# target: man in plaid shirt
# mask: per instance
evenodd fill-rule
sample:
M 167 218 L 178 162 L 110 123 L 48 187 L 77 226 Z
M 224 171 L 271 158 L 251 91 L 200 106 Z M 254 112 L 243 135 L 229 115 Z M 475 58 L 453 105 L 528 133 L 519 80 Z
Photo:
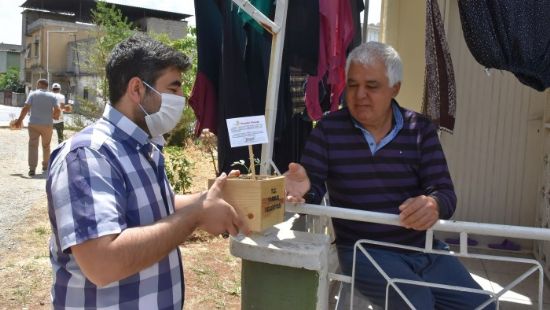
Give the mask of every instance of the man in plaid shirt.
M 227 231 L 234 236 L 240 231 L 248 234 L 248 229 L 238 212 L 222 198 L 221 192 L 226 176 L 220 176 L 208 191 L 190 195 L 174 195 L 166 177 L 163 156 L 157 143 L 162 142 L 162 134 L 172 129 L 180 118 L 184 103 L 181 85 L 181 75 L 190 65 L 189 59 L 179 52 L 143 35 L 135 35 L 116 46 L 112 52 L 106 68 L 111 104 L 107 105 L 102 118 L 62 144 L 51 156 L 47 185 L 49 215 L 53 233 L 50 243 L 51 260 L 53 271 L 52 301 L 54 309 L 182 309 L 184 299 L 183 265 L 178 247 L 197 227 L 216 235 Z

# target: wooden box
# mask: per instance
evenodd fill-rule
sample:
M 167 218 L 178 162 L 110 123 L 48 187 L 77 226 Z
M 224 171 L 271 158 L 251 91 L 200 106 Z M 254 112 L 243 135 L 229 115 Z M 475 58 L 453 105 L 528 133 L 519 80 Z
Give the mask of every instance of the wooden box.
M 284 221 L 285 187 L 284 176 L 257 176 L 255 181 L 247 176 L 242 176 L 237 178 L 228 178 L 223 188 L 223 198 L 229 203 L 245 215 L 250 229 L 255 232 L 259 232 L 274 225 Z M 214 181 L 210 179 L 208 182 L 209 188 Z

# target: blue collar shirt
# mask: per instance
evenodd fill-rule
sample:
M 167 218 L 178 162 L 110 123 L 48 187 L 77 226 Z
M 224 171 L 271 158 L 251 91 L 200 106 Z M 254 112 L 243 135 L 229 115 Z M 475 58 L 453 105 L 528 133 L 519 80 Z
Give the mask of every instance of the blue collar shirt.
M 355 127 L 361 130 L 369 146 L 371 152 L 374 157 L 377 151 L 381 149 L 395 138 L 399 132 L 403 127 L 403 116 L 401 112 L 397 103 L 392 100 L 391 107 L 392 105 L 393 119 L 394 126 L 392 126 L 392 130 L 377 144 L 372 134 L 359 123 L 359 122 L 352 118 Z

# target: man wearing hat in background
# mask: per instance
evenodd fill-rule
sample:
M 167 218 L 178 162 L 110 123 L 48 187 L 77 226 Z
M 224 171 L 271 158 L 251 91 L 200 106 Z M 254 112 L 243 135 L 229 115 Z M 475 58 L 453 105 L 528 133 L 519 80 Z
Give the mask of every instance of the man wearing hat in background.
M 49 82 L 45 79 L 39 79 L 37 82 L 37 89 L 29 95 L 22 110 L 18 119 L 15 123 L 15 127 L 21 127 L 23 120 L 29 111 L 31 113 L 28 125 L 29 140 L 28 147 L 28 156 L 29 170 L 28 175 L 32 177 L 36 174 L 35 172 L 38 161 L 38 148 L 39 138 L 42 142 L 43 157 L 42 166 L 42 172 L 46 171 L 50 155 L 50 146 L 53 129 L 53 119 L 58 119 L 60 111 L 56 98 L 53 94 L 47 91 Z
M 60 112 L 59 119 L 54 119 L 53 122 L 53 127 L 56 131 L 58 140 L 58 143 L 61 143 L 64 139 L 63 130 L 64 132 L 64 121 L 63 112 L 66 111 L 68 112 L 68 106 L 65 106 L 66 101 L 64 95 L 60 93 L 61 87 L 59 83 L 54 83 L 52 86 L 52 91 L 57 100 L 58 105 L 60 108 Z

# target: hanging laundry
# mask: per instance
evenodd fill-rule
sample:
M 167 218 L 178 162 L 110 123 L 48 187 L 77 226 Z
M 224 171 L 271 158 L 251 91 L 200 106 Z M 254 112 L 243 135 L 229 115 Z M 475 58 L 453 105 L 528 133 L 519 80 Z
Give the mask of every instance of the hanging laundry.
M 222 46 L 221 73 L 219 83 L 219 94 L 218 117 L 219 121 L 217 134 L 218 140 L 218 166 L 220 172 L 228 172 L 233 169 L 232 164 L 237 161 L 248 158 L 248 151 L 247 147 L 243 147 L 231 148 L 229 140 L 228 132 L 225 120 L 231 118 L 256 115 L 260 115 L 264 113 L 263 109 L 258 110 L 257 105 L 253 103 L 249 87 L 249 79 L 246 71 L 247 67 L 244 58 L 247 39 L 241 18 L 237 14 L 238 6 L 233 4 L 232 0 L 221 0 L 220 9 L 222 16 Z M 260 149 L 261 145 L 254 145 L 254 154 L 261 154 Z
M 348 53 L 356 47 L 362 43 L 362 31 L 360 13 L 364 11 L 365 7 L 365 3 L 364 0 L 349 0 L 350 4 L 351 14 L 353 22 L 354 34 L 352 41 L 348 48 Z M 368 16 L 363 21 L 368 23 Z M 367 1 L 367 6 L 368 4 L 368 0 Z
M 272 14 L 274 6 L 273 5 L 274 0 L 250 0 L 249 2 L 258 10 L 266 16 L 272 20 Z M 262 33 L 266 30 L 249 15 L 243 10 L 239 9 L 238 14 L 241 19 L 242 19 L 243 25 L 250 24 L 252 28 L 261 33 Z
M 305 143 L 311 132 L 312 128 L 312 123 L 305 113 L 297 113 L 292 115 L 291 119 L 289 121 L 290 124 L 285 128 L 281 139 L 277 139 L 274 144 L 274 148 L 273 161 L 280 171 L 283 172 L 287 170 L 290 162 L 299 162 L 302 154 Z
M 317 68 L 317 75 L 308 77 L 306 92 L 306 103 L 308 114 L 312 119 L 317 120 L 321 118 L 323 111 L 320 106 L 319 87 L 319 81 L 320 83 L 327 74 L 327 81 L 330 86 L 330 111 L 337 110 L 340 102 L 340 98 L 345 87 L 345 69 L 346 51 L 350 43 L 353 38 L 354 32 L 353 22 L 349 0 L 319 0 L 320 20 L 319 62 Z
M 221 28 L 222 17 L 217 2 L 219 1 L 211 0 L 195 0 L 194 2 L 197 32 L 197 37 L 198 63 L 197 74 L 189 100 L 189 104 L 193 109 L 196 117 L 195 136 L 199 136 L 203 129 L 207 128 L 216 135 L 217 131 L 217 115 L 219 76 L 221 54 L 222 26 Z
M 272 37 L 270 33 L 266 31 L 260 32 L 255 29 L 251 24 L 243 24 L 243 32 L 246 39 L 246 43 L 244 50 L 245 74 L 247 75 L 248 85 L 243 85 L 243 88 L 247 88 L 251 98 L 252 111 L 258 115 L 265 113 L 265 108 L 267 88 L 270 64 Z
M 447 42 L 445 36 L 445 32 L 437 0 L 427 0 L 426 7 L 426 27 L 425 56 L 426 62 L 423 103 L 422 106 L 422 113 L 426 115 L 437 125 L 441 128 L 451 132 L 454 128 L 456 108 L 456 89 L 453 66 Z
M 280 81 L 276 124 L 275 130 L 273 160 L 279 169 L 284 172 L 290 162 L 298 162 L 307 137 L 312 128 L 312 121 L 307 117 L 302 117 L 305 104 L 305 82 L 308 74 L 316 74 L 319 55 L 319 0 L 300 0 L 298 1 L 289 1 L 288 6 L 284 47 Z
M 319 0 L 301 0 L 297 1 L 290 1 L 288 5 L 288 9 L 283 59 L 284 65 L 291 66 L 311 75 L 316 75 L 319 58 L 319 22 L 320 18 L 319 11 Z
M 293 67 L 289 67 L 289 87 L 290 97 L 292 104 L 294 113 L 301 113 L 305 111 L 305 87 L 307 76 L 304 72 L 299 69 Z
M 542 92 L 550 86 L 550 1 L 524 0 L 494 0 L 490 1 L 468 0 L 460 0 L 458 4 L 464 36 L 468 47 L 477 62 L 486 67 L 500 69 L 512 72 L 520 82 Z
M 295 154 L 294 149 L 301 149 L 301 145 L 289 144 L 284 141 L 292 138 L 288 135 L 309 124 L 298 125 L 298 122 L 292 122 L 291 120 L 294 114 L 294 108 L 293 97 L 291 93 L 291 70 L 298 70 L 306 74 L 316 74 L 319 55 L 319 0 L 301 0 L 299 1 L 289 1 L 287 13 L 285 37 L 281 70 L 277 111 L 277 119 L 275 129 L 275 133 L 274 160 L 284 164 L 282 169 L 286 169 L 289 164 L 277 159 L 284 152 L 287 154 Z M 305 83 L 302 86 L 302 97 L 304 97 Z M 300 157 L 296 156 L 293 161 L 298 161 Z
M 198 22 L 199 17 L 206 16 L 204 24 L 210 19 L 215 18 L 219 20 L 215 38 L 220 37 L 220 42 L 217 47 L 212 47 L 211 54 L 218 54 L 218 58 L 210 63 L 218 66 L 215 83 L 207 84 L 200 78 L 207 74 L 198 76 L 192 98 L 203 98 L 206 90 L 213 85 L 216 90 L 217 104 L 209 105 L 214 107 L 202 111 L 212 119 L 219 119 L 214 130 L 218 138 L 218 164 L 221 172 L 234 169 L 231 164 L 239 160 L 248 158 L 247 148 L 231 148 L 229 141 L 225 119 L 239 117 L 265 114 L 265 105 L 272 37 L 269 32 L 257 30 L 247 14 L 230 0 L 218 0 L 216 5 L 208 7 L 201 0 L 197 0 L 197 27 L 201 27 Z M 277 119 L 275 129 L 273 160 L 282 166 L 283 172 L 289 161 L 298 161 L 300 154 L 296 155 L 304 145 L 297 145 L 297 137 L 308 133 L 312 125 L 310 121 L 298 117 L 292 121 L 293 111 L 293 104 L 290 98 L 289 63 L 294 64 L 303 70 L 310 70 L 316 72 L 318 60 L 319 34 L 319 17 L 318 0 L 302 0 L 289 3 L 287 19 L 287 29 L 280 80 L 279 99 L 277 106 Z M 258 0 L 253 2 L 268 18 L 274 11 L 274 1 Z M 258 158 L 261 152 L 261 145 L 255 145 L 254 152 Z M 209 38 L 202 35 L 207 31 L 199 31 L 198 37 Z M 213 25 L 204 25 L 205 29 L 214 29 Z M 215 15 L 210 12 L 204 13 L 203 10 L 217 11 Z M 196 127 L 199 133 L 205 127 Z M 201 61 L 201 53 L 199 53 L 199 64 Z M 198 120 L 199 125 L 205 123 Z M 208 87 L 199 87 L 206 84 Z

